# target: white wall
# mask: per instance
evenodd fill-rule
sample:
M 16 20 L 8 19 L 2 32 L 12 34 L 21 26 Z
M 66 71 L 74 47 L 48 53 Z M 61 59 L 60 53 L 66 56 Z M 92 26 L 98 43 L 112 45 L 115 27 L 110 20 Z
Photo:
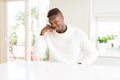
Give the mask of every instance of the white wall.
M 120 14 L 120 0 L 93 0 L 93 7 L 94 13 L 107 13 L 105 14 L 112 13 L 118 13 L 119 12 Z
M 63 13 L 65 18 L 65 22 L 72 25 L 73 26 L 77 27 L 77 28 L 81 29 L 87 33 L 85 34 L 89 34 L 89 14 L 90 16 L 89 12 L 90 14 L 89 10 L 90 6 L 89 8 L 90 5 L 89 0 L 51 0 L 51 8 L 56 7 L 60 9 Z
M 67 23 L 71 24 L 71 25 L 75 26 L 80 29 L 81 29 L 87 33 L 89 37 L 89 35 L 90 33 L 91 35 L 90 30 L 93 31 L 93 28 L 90 29 L 90 24 L 93 23 L 90 18 L 91 17 L 91 18 L 95 16 L 112 16 L 116 15 L 120 16 L 120 0 L 51 0 L 51 8 L 56 7 L 60 8 L 62 11 L 64 15 L 66 22 Z M 90 10 L 93 10 L 92 17 L 90 16 L 90 12 L 91 14 Z M 93 9 L 90 9 L 91 5 L 90 7 L 90 3 L 94 4 L 92 5 Z M 91 26 L 93 26 L 92 24 Z M 90 2 L 91 1 L 93 2 Z

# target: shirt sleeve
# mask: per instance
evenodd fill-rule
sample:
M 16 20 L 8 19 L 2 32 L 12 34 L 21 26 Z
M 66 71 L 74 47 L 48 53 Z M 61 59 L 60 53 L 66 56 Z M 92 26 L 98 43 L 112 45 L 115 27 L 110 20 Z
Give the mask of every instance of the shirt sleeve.
M 81 45 L 81 49 L 83 53 L 83 55 L 85 55 L 83 59 L 81 61 L 82 64 L 92 64 L 96 59 L 98 55 L 98 52 L 94 44 L 91 42 L 90 41 L 86 35 L 87 34 L 83 33 L 82 33 L 81 37 L 82 35 Z
M 47 48 L 47 44 L 45 40 L 44 36 L 39 36 L 37 40 L 36 40 L 34 45 L 33 48 L 33 53 L 36 58 L 37 56 L 37 59 L 42 59 L 46 52 Z

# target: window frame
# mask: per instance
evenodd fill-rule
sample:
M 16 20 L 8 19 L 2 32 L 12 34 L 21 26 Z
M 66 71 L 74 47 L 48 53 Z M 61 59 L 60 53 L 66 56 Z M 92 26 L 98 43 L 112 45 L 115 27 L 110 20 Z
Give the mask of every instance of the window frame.
M 99 13 L 95 14 L 91 16 L 92 20 L 90 24 L 91 24 L 90 27 L 90 38 L 93 42 L 94 41 L 95 44 L 98 50 L 97 41 L 97 28 L 98 30 L 97 25 L 97 21 L 98 17 L 109 17 L 107 18 L 114 17 L 120 17 L 120 15 L 115 15 L 117 14 L 119 13 L 117 13 L 113 15 L 112 13 L 112 15 L 108 13 L 108 16 L 105 12 L 105 14 L 103 13 L 97 14 Z M 110 51 L 108 52 L 99 51 L 99 56 L 108 57 L 120 57 L 120 55 L 117 51 L 115 52 Z M 107 55 L 107 53 L 108 53 L 108 54 Z

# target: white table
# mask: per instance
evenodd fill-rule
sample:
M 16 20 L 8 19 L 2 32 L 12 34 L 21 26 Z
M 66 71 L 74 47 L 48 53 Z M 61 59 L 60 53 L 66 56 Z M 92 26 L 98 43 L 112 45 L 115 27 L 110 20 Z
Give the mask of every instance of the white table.
M 11 62 L 3 64 L 0 64 L 0 80 L 120 80 L 120 67 L 118 66 L 108 66 L 92 65 L 88 65 L 72 64 L 55 63 L 45 62 L 27 62 L 21 61 L 17 61 L 15 62 Z

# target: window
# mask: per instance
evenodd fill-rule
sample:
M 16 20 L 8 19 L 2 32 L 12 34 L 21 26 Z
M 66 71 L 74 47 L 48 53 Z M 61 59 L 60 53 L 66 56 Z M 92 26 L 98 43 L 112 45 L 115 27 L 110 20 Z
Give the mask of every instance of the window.
M 35 41 L 39 35 L 41 29 L 46 25 L 47 21 L 47 17 L 46 17 L 49 7 L 49 0 L 27 0 L 29 1 L 23 0 L 5 0 L 7 1 L 6 10 L 7 19 L 6 17 L 7 30 L 6 32 L 7 34 L 8 48 L 7 52 L 8 50 L 8 58 L 11 62 L 11 60 L 22 59 L 32 60 L 32 56 L 31 58 L 32 52 L 32 46 L 33 46 Z
M 25 48 L 24 44 L 25 40 L 25 31 L 24 20 L 25 8 L 24 4 L 25 6 L 25 2 L 23 1 L 10 1 L 12 2 L 8 2 L 7 7 L 8 7 L 7 10 L 8 14 L 6 15 L 8 16 L 7 19 L 8 20 L 7 23 L 8 21 L 7 25 L 8 23 L 7 27 L 8 31 L 7 29 L 8 35 L 9 49 L 9 58 L 12 58 L 10 59 L 15 58 L 13 59 L 18 58 L 24 58 L 25 54 L 24 56 L 25 52 Z M 15 6 L 17 7 L 14 7 Z
M 97 32 L 96 30 L 97 34 L 97 43 L 98 49 L 101 53 L 101 55 L 112 56 L 116 56 L 116 57 L 120 56 L 120 17 L 116 16 L 118 17 L 114 17 L 108 16 L 110 17 L 106 16 L 108 17 L 97 17 L 96 20 Z

